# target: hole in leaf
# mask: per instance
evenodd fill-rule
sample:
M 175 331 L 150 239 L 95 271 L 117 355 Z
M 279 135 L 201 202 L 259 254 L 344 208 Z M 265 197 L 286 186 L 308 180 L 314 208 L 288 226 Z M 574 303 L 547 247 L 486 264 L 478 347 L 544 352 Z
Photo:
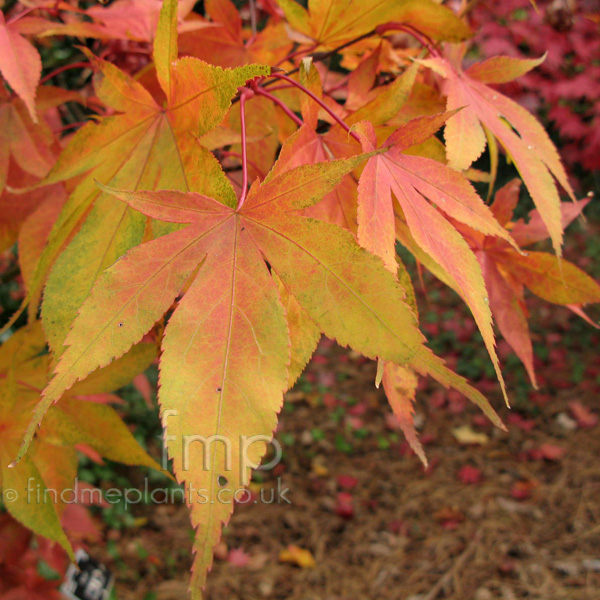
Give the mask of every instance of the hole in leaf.
M 228 482 L 227 478 L 221 475 L 217 477 L 218 486 L 219 485 L 220 487 L 224 487 L 226 486 Z

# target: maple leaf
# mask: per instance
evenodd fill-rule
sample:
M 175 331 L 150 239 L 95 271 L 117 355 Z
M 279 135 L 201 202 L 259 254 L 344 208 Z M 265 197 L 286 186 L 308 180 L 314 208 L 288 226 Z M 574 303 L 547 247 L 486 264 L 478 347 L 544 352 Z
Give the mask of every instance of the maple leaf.
M 197 592 L 212 561 L 212 548 L 218 540 L 222 524 L 227 521 L 233 507 L 217 500 L 225 489 L 230 497 L 248 480 L 249 469 L 226 463 L 223 444 L 215 444 L 208 465 L 195 445 L 182 448 L 181 441 L 224 436 L 237 457 L 245 436 L 262 436 L 248 450 L 249 460 L 256 465 L 265 453 L 288 382 L 289 336 L 285 313 L 265 260 L 321 332 L 368 356 L 406 365 L 466 394 L 501 427 L 501 423 L 485 399 L 450 370 L 424 346 L 413 311 L 404 302 L 404 293 L 380 260 L 359 247 L 351 233 L 336 226 L 295 214 L 320 199 L 368 155 L 353 158 L 302 166 L 254 184 L 243 206 L 236 210 L 207 196 L 174 192 L 112 192 L 131 206 L 152 218 L 191 225 L 132 249 L 102 275 L 79 311 L 52 380 L 38 406 L 27 439 L 50 405 L 78 380 L 119 356 L 144 335 L 170 306 L 189 276 L 198 271 L 167 325 L 161 358 L 159 399 L 177 477 L 204 491 L 211 502 L 200 504 L 189 498 L 196 534 L 193 588 Z M 27 440 L 19 453 L 26 451 Z
M 18 331 L 0 347 L 0 471 L 0 487 L 5 491 L 5 506 L 16 519 L 35 532 L 59 543 L 73 557 L 71 547 L 60 525 L 60 516 L 67 506 L 61 495 L 61 491 L 72 488 L 77 470 L 76 444 L 85 443 L 105 457 L 128 464 L 160 468 L 141 448 L 115 411 L 107 406 L 78 399 L 81 394 L 110 392 L 130 381 L 134 374 L 146 368 L 157 354 L 154 344 L 140 344 L 109 369 L 99 372 L 86 381 L 72 388 L 58 410 L 48 417 L 34 441 L 30 453 L 13 469 L 8 466 L 18 448 L 31 411 L 39 400 L 39 395 L 46 384 L 51 356 L 44 353 L 46 343 L 39 320 Z M 27 494 L 27 498 L 9 496 L 15 492 L 19 495 Z
M 502 240 L 492 239 L 474 230 L 463 223 L 455 223 L 456 227 L 463 233 L 480 264 L 489 295 L 490 307 L 499 331 L 523 363 L 534 386 L 537 386 L 533 362 L 533 351 L 527 318 L 524 290 L 526 288 L 546 301 L 567 306 L 585 318 L 580 305 L 600 301 L 600 286 L 592 279 L 572 263 L 545 252 L 529 252 L 519 254 Z M 520 221 L 512 224 L 513 211 L 517 204 L 521 182 L 515 179 L 497 191 L 491 210 L 502 225 L 509 227 L 513 240 L 523 248 L 549 238 L 548 230 L 537 209 L 531 212 L 527 223 Z M 590 200 L 560 204 L 561 225 L 564 229 L 581 213 Z
M 41 86 L 36 97 L 36 110 L 42 117 L 37 123 L 33 122 L 23 101 L 17 97 L 10 97 L 0 89 L 0 250 L 5 250 L 12 246 L 20 235 L 21 230 L 28 218 L 44 204 L 60 203 L 66 194 L 63 184 L 55 184 L 48 186 L 40 186 L 39 182 L 50 170 L 60 152 L 60 147 L 46 121 L 50 111 L 67 101 L 83 103 L 81 95 L 51 86 Z M 30 241 L 44 246 L 47 236 L 43 235 Z M 20 262 L 25 277 L 25 271 L 20 248 Z M 30 252 L 28 259 L 33 258 Z
M 35 106 L 35 100 L 36 90 L 40 80 L 42 68 L 42 63 L 38 52 L 35 47 L 20 34 L 13 23 L 6 23 L 4 15 L 0 10 L 0 72 L 6 81 L 18 96 L 22 99 L 26 106 L 33 122 L 38 122 Z
M 455 284 L 455 288 L 469 306 L 479 327 L 504 392 L 504 383 L 496 354 L 491 314 L 484 282 L 477 260 L 464 239 L 442 213 L 427 202 L 426 198 L 455 220 L 469 224 L 473 229 L 510 241 L 509 233 L 499 224 L 468 182 L 458 173 L 432 159 L 402 154 L 404 150 L 427 139 L 451 116 L 442 114 L 431 117 L 416 118 L 397 130 L 384 144 L 389 151 L 372 157 L 362 172 L 359 184 L 358 234 L 360 243 L 382 257 L 389 270 L 395 271 L 395 223 L 392 193 L 397 200 L 413 237 L 419 247 L 438 263 Z M 373 128 L 366 122 L 355 127 L 366 151 L 372 151 L 377 145 Z
M 340 46 L 372 30 L 377 26 L 389 22 L 396 22 L 411 25 L 420 31 L 434 38 L 455 41 L 465 40 L 472 35 L 468 27 L 449 8 L 441 6 L 430 0 L 309 0 L 308 11 L 294 0 L 276 0 L 284 12 L 287 20 L 291 26 L 304 37 L 304 41 L 314 40 L 319 47 L 330 49 Z
M 359 151 L 359 145 L 353 140 L 349 140 L 347 133 L 336 123 L 324 136 L 316 132 L 319 117 L 319 106 L 311 99 L 301 101 L 301 107 L 304 123 L 300 129 L 288 138 L 283 145 L 273 172 L 278 173 L 300 165 L 323 161 L 333 157 L 341 158 L 348 157 Z M 395 115 L 409 98 L 416 75 L 416 68 L 408 70 L 391 84 L 382 88 L 377 97 L 345 117 L 346 124 L 354 124 L 366 117 L 375 126 L 382 125 Z M 352 175 L 346 175 L 338 186 L 319 203 L 305 211 L 305 215 L 340 225 L 354 232 L 357 230 L 357 181 Z M 323 98 L 321 82 L 317 69 L 313 66 L 300 70 L 300 82 L 319 98 Z
M 51 350 L 59 349 L 79 307 L 88 294 L 99 274 L 127 250 L 141 242 L 146 230 L 146 219 L 109 195 L 103 194 L 93 182 L 97 179 L 114 186 L 130 189 L 152 189 L 161 188 L 202 191 L 232 204 L 236 197 L 214 156 L 195 140 L 218 124 L 226 113 L 238 87 L 250 78 L 269 73 L 269 68 L 254 65 L 226 71 L 193 58 L 177 59 L 177 1 L 164 2 L 154 45 L 156 73 L 166 103 L 164 107 L 139 83 L 110 63 L 88 55 L 99 72 L 95 85 L 98 98 L 119 113 L 87 124 L 74 135 L 43 183 L 48 184 L 84 175 L 66 203 L 52 231 L 28 288 L 27 301 L 30 305 L 30 317 L 35 316 L 42 288 L 48 277 L 42 309 L 42 318 Z
M 542 126 L 528 111 L 496 90 L 489 87 L 484 83 L 502 83 L 527 72 L 542 62 L 544 57 L 534 60 L 497 57 L 473 65 L 463 72 L 459 65 L 465 48 L 453 49 L 452 61 L 437 57 L 419 61 L 445 79 L 444 92 L 447 97 L 447 110 L 463 109 L 446 123 L 445 136 L 449 165 L 458 170 L 465 170 L 481 155 L 486 146 L 486 131 L 498 139 L 512 159 L 531 195 L 549 232 L 557 256 L 561 255 L 562 233 L 560 210 L 560 201 L 553 176 L 574 201 L 574 195 L 556 149 Z
M 274 23 L 270 22 L 249 41 L 242 27 L 242 20 L 237 9 L 230 0 L 206 0 L 205 7 L 212 20 L 208 27 L 199 31 L 183 32 L 180 39 L 180 52 L 184 55 L 194 56 L 223 67 L 233 67 L 256 62 L 275 65 L 283 61 L 292 48 L 292 43 L 287 36 L 284 22 Z
M 29 600 L 60 600 L 60 593 L 58 589 L 62 582 L 61 578 L 48 580 L 39 565 L 44 564 L 48 566 L 56 573 L 64 573 L 67 569 L 69 559 L 63 550 L 42 537 L 36 537 L 8 514 L 0 514 L 0 599 L 5 600 L 12 598 L 25 598 Z
M 304 164 L 327 161 L 335 154 L 328 144 L 328 137 L 317 133 L 316 129 L 319 117 L 319 105 L 309 99 L 302 98 L 301 103 L 301 110 L 304 124 L 292 135 L 283 144 L 272 174 L 281 173 Z M 346 175 L 339 184 L 316 205 L 306 210 L 306 215 L 340 225 L 352 231 L 356 231 L 356 216 L 357 184 L 351 175 Z M 311 65 L 308 69 L 302 68 L 300 72 L 300 82 L 319 98 L 323 98 L 321 81 L 317 69 Z
M 395 416 L 410 446 L 426 468 L 429 465 L 421 443 L 418 438 L 414 423 L 414 405 L 418 379 L 417 375 L 412 369 L 386 362 L 383 367 L 382 381 L 386 395 Z
M 54 137 L 48 125 L 43 121 L 34 122 L 23 100 L 16 98 L 11 98 L 0 87 L 0 193 L 4 192 L 7 182 L 12 188 L 27 187 L 45 176 L 51 168 L 55 161 L 58 153 Z M 48 98 L 56 89 L 49 86 L 43 86 L 38 93 L 36 106 L 42 110 L 48 105 Z M 17 173 L 11 178 L 11 174 L 17 166 Z
M 67 36 L 105 40 L 122 40 L 136 42 L 153 42 L 163 4 L 162 0 L 117 0 L 106 6 L 93 5 L 85 9 L 63 4 L 59 7 L 64 11 L 60 14 L 63 22 L 52 21 L 41 17 L 24 17 L 18 21 L 17 27 L 20 32 L 43 38 L 54 36 Z M 211 24 L 196 20 L 184 20 L 192 12 L 194 1 L 182 0 L 178 3 L 177 18 L 177 28 L 181 31 L 187 31 L 210 28 Z

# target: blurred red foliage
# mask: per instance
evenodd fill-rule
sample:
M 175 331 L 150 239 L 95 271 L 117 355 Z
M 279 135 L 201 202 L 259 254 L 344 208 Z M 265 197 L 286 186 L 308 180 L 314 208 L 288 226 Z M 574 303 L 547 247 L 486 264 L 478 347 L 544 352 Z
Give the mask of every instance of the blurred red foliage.
M 561 154 L 571 170 L 577 165 L 588 171 L 600 170 L 600 6 L 597 0 L 537 0 L 537 11 L 529 0 L 503 0 L 503 2 L 480 2 L 473 11 L 472 20 L 474 30 L 478 32 L 476 42 L 481 53 L 487 57 L 500 54 L 518 57 L 538 57 L 547 52 L 547 58 L 541 66 L 515 81 L 502 87 L 502 91 L 536 114 L 558 132 L 562 148 Z

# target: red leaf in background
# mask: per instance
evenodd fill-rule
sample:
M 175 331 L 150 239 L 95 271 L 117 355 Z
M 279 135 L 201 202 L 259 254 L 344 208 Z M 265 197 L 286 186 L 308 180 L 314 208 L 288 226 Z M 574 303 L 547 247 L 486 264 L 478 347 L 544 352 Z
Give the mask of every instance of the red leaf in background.
M 527 224 L 522 220 L 517 221 L 511 229 L 511 234 L 516 243 L 521 247 L 525 247 L 544 240 L 550 236 L 547 228 L 540 215 L 538 210 L 534 209 L 529 214 Z M 561 222 L 563 229 L 572 223 L 575 219 L 581 215 L 583 210 L 590 203 L 591 197 L 580 201 L 560 203 Z M 515 180 L 505 186 L 505 188 L 514 184 L 520 180 Z M 500 190 L 496 194 L 497 199 Z
M 74 447 L 88 458 L 94 462 L 99 465 L 103 465 L 105 464 L 99 452 L 98 452 L 89 446 L 85 444 L 76 444 Z
M 579 401 L 575 400 L 570 402 L 569 403 L 569 408 L 571 413 L 581 428 L 590 428 L 594 427 L 598 424 L 599 416 L 593 413 L 584 405 Z
M 0 600 L 60 600 L 64 597 L 57 591 L 60 585 L 68 563 L 67 555 L 59 546 L 40 536 L 33 536 L 31 532 L 7 514 L 1 514 L 0 519 Z M 47 565 L 59 574 L 59 578 L 55 580 L 47 580 L 38 573 L 38 566 L 40 561 L 44 561 Z
M 538 486 L 537 482 L 529 481 L 517 481 L 512 487 L 510 491 L 510 495 L 517 500 L 525 500 L 531 497 L 533 492 Z
M 16 93 L 25 103 L 33 121 L 37 123 L 37 117 L 35 103 L 36 90 L 39 83 L 42 69 L 42 63 L 39 53 L 33 45 L 17 32 L 13 24 L 5 22 L 4 14 L 0 11 L 0 73 Z
M 0 514 L 0 565 L 15 562 L 24 554 L 28 547 L 33 534 L 8 514 Z
M 545 443 L 539 447 L 538 451 L 543 459 L 551 461 L 558 461 L 562 459 L 566 453 L 566 449 L 564 447 L 549 443 Z
M 458 509 L 451 507 L 445 507 L 434 513 L 433 518 L 440 523 L 442 527 L 448 530 L 455 530 L 464 520 L 464 514 Z
M 232 548 L 229 552 L 227 558 L 227 562 L 233 566 L 238 567 L 244 567 L 248 565 L 250 561 L 250 556 L 240 548 Z
M 523 431 L 528 432 L 535 428 L 537 422 L 533 419 L 524 419 L 520 414 L 516 413 L 511 413 L 507 418 L 507 423 L 515 426 Z
M 562 148 L 562 157 L 569 166 L 593 170 L 600 168 L 600 140 L 597 135 L 598 123 L 593 117 L 593 110 L 585 110 L 585 106 L 593 105 L 600 85 L 600 71 L 592 61 L 600 52 L 600 39 L 597 20 L 590 18 L 592 2 L 538 2 L 535 9 L 531 0 L 514 0 L 510 2 L 479 3 L 472 14 L 478 50 L 484 55 L 504 54 L 517 57 L 522 56 L 524 51 L 530 56 L 538 56 L 547 51 L 547 59 L 536 71 L 502 88 L 505 93 L 523 106 L 535 111 L 540 118 L 553 120 L 562 137 L 572 138 L 574 142 Z M 573 98 L 569 100 L 560 97 L 560 92 L 566 92 Z
M 153 408 L 152 395 L 152 387 L 147 377 L 143 372 L 133 379 L 133 383 L 136 388 L 142 396 L 147 406 L 151 409 Z
M 61 524 L 65 530 L 69 535 L 70 539 L 84 538 L 90 541 L 99 541 L 101 537 L 101 529 L 92 517 L 88 510 L 84 506 L 77 504 L 68 504 L 61 518 Z
M 354 514 L 354 502 L 352 494 L 345 492 L 339 492 L 336 497 L 335 509 L 335 513 L 339 516 L 345 519 L 349 519 L 353 518 Z
M 514 179 L 497 190 L 495 194 L 494 201 L 490 207 L 493 215 L 502 226 L 506 226 L 512 220 L 514 211 L 518 203 L 522 183 L 520 179 Z
M 480 483 L 483 478 L 483 473 L 479 468 L 468 465 L 464 465 L 458 472 L 457 476 L 460 481 L 465 484 L 473 484 Z
M 341 487 L 346 490 L 350 490 L 354 488 L 358 483 L 358 479 L 352 476 L 343 474 L 337 477 L 337 484 Z

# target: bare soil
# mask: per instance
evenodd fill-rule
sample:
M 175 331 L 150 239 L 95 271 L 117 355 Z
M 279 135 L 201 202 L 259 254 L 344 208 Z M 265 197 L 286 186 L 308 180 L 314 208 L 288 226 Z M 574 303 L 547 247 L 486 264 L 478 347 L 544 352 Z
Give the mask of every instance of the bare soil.
M 430 464 L 427 471 L 408 449 L 400 432 L 394 429 L 383 392 L 374 388 L 375 365 L 325 340 L 308 369 L 304 384 L 290 392 L 277 435 L 284 448 L 283 463 L 267 476 L 262 486 L 289 488 L 290 503 L 251 503 L 237 506 L 218 551 L 205 596 L 209 600 L 357 600 L 377 598 L 388 600 L 597 600 L 600 596 L 600 427 L 576 427 L 568 404 L 574 399 L 595 410 L 600 384 L 589 376 L 578 386 L 552 383 L 569 377 L 567 364 L 562 374 L 559 360 L 539 369 L 546 386 L 518 411 L 508 412 L 496 391 L 488 395 L 505 421 L 512 420 L 507 434 L 484 423 L 477 409 L 430 385 L 418 393 L 417 420 Z M 143 528 L 105 532 L 120 552 L 102 557 L 117 574 L 118 599 L 185 600 L 192 538 L 186 507 L 178 504 L 137 508 Z M 280 554 L 290 543 L 311 551 L 316 566 L 306 569 L 279 561 Z M 489 437 L 483 445 L 461 445 L 452 433 L 452 428 L 466 426 Z M 476 483 L 463 483 L 458 473 L 466 464 L 480 470 L 482 479 Z M 596 348 L 588 348 L 581 357 L 592 375 L 598 365 Z M 232 550 L 248 564 L 240 566 L 226 556 Z M 346 493 L 344 510 L 339 510 L 339 492 Z

